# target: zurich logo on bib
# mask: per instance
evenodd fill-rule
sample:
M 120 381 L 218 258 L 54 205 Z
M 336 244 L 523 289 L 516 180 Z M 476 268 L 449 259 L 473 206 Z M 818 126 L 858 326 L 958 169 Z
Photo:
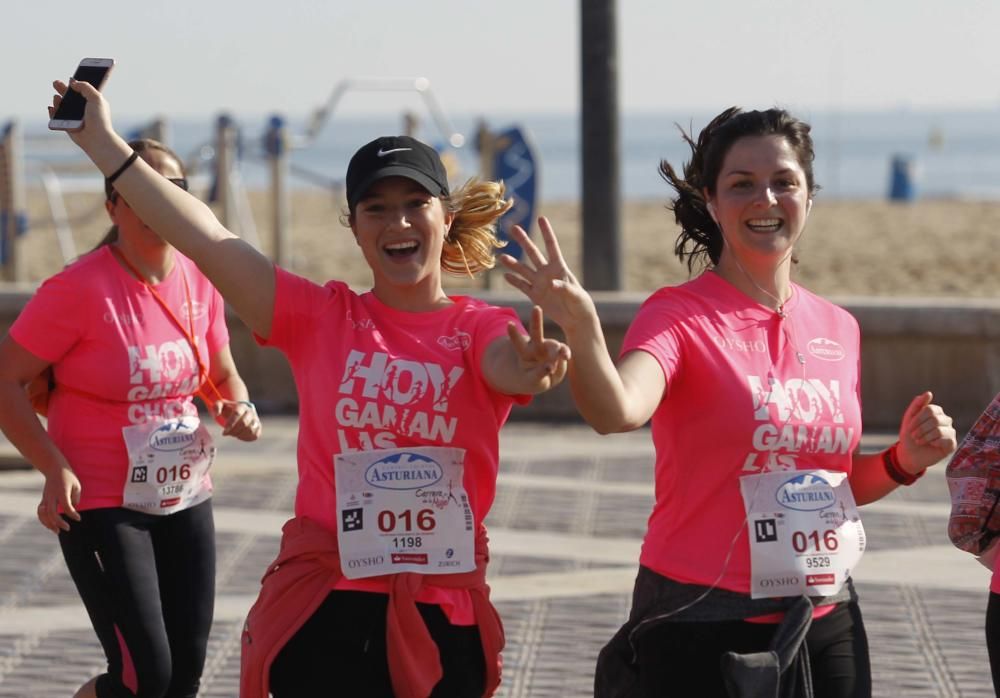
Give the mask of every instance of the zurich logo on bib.
M 817 511 L 828 508 L 836 503 L 837 498 L 829 482 L 813 473 L 803 473 L 788 480 L 778 488 L 775 494 L 776 501 L 783 507 L 799 511 Z
M 438 462 L 427 456 L 411 452 L 393 453 L 371 464 L 365 471 L 365 481 L 370 485 L 377 488 L 396 490 L 412 490 L 429 486 L 441 480 L 443 473 L 442 467 Z

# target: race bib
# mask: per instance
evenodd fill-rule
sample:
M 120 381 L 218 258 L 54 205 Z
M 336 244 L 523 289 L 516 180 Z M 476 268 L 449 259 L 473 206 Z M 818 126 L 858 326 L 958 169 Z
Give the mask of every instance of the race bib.
M 759 473 L 741 478 L 740 485 L 746 511 L 751 558 L 751 598 L 795 596 L 829 596 L 839 591 L 862 556 L 866 545 L 864 529 L 845 473 L 820 470 L 803 470 Z
M 129 469 L 123 494 L 123 507 L 157 515 L 166 515 L 189 508 L 209 498 L 213 490 L 208 474 L 214 460 L 216 451 L 211 435 L 196 416 L 186 416 L 172 419 L 159 419 L 123 428 L 123 435 L 129 455 Z
M 335 456 L 335 469 L 339 552 L 344 576 L 353 579 L 404 572 L 427 574 L 450 574 L 475 570 L 473 516 L 463 484 L 465 450 L 446 447 L 414 447 L 344 453 Z

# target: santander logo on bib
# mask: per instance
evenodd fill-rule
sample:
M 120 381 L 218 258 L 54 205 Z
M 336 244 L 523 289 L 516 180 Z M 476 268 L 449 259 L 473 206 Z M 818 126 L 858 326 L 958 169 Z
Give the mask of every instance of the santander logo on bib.
M 833 340 L 820 337 L 812 340 L 808 343 L 807 348 L 808 352 L 815 358 L 826 361 L 835 362 L 843 360 L 846 356 L 846 352 L 843 346 Z
M 149 444 L 151 448 L 160 451 L 178 451 L 192 444 L 196 437 L 197 422 L 179 419 L 169 422 L 157 428 L 149 437 Z
M 443 469 L 441 465 L 429 457 L 417 453 L 405 452 L 390 455 L 369 465 L 365 472 L 365 481 L 370 485 L 377 488 L 396 490 L 412 490 L 433 485 L 443 477 Z
M 818 511 L 832 506 L 836 501 L 836 497 L 832 488 L 826 480 L 813 474 L 805 473 L 791 478 L 779 487 L 775 496 L 778 503 L 785 508 L 801 511 Z

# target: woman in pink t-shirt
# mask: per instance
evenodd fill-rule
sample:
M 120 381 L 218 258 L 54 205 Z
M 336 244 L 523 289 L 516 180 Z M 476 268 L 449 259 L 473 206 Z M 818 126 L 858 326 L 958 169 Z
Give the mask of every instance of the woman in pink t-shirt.
M 320 285 L 281 269 L 221 225 L 206 205 L 165 183 L 140 161 L 132 162 L 128 145 L 113 132 L 105 100 L 87 83 L 73 83 L 87 101 L 85 128 L 71 135 L 104 173 L 119 173 L 116 185 L 142 220 L 196 262 L 262 343 L 279 348 L 290 361 L 299 396 L 298 486 L 294 518 L 284 526 L 280 555 L 267 571 L 260 594 L 245 623 L 240 695 L 245 698 L 284 697 L 326 694 L 406 697 L 491 695 L 498 684 L 503 634 L 484 579 L 489 554 L 484 520 L 494 498 L 499 461 L 498 434 L 514 403 L 556 385 L 567 372 L 568 347 L 543 336 L 541 311 L 536 308 L 526 337 L 514 312 L 443 291 L 442 271 L 470 275 L 491 267 L 498 243 L 493 224 L 510 206 L 499 183 L 471 182 L 453 193 L 441 157 L 427 145 L 406 136 L 376 138 L 355 153 L 346 172 L 347 221 L 373 277 L 372 291 L 359 294 L 338 281 Z
M 509 279 L 563 328 L 572 351 L 571 387 L 580 413 L 600 433 L 626 432 L 651 421 L 656 455 L 655 500 L 642 550 L 629 621 L 601 653 L 595 683 L 597 696 L 727 696 L 727 685 L 763 687 L 783 696 L 795 695 L 810 678 L 820 696 L 855 698 L 871 695 L 867 642 L 849 576 L 866 540 L 855 505 L 875 501 L 902 484 L 909 484 L 956 447 L 951 421 L 925 392 L 915 397 L 902 417 L 898 442 L 881 454 L 857 454 L 861 429 L 858 326 L 848 313 L 790 281 L 794 247 L 802 234 L 815 192 L 811 127 L 780 109 L 747 112 L 732 107 L 713 119 L 696 140 L 684 135 L 693 153 L 681 176 L 665 161 L 659 171 L 675 191 L 672 208 L 681 230 L 674 252 L 692 268 L 700 260 L 707 270 L 683 285 L 658 290 L 644 303 L 628 331 L 616 366 L 609 355 L 594 304 L 564 263 L 552 228 L 542 220 L 545 254 L 519 230 L 514 237 L 526 249 L 527 263 L 501 256 Z M 747 663 L 747 653 L 764 653 Z
M 64 558 L 107 657 L 107 670 L 81 687 L 75 696 L 196 696 L 213 616 L 215 576 L 215 546 L 209 470 L 215 450 L 192 401 L 196 392 L 207 395 L 223 433 L 248 442 L 259 437 L 261 425 L 231 356 L 221 297 L 196 267 L 141 222 L 109 178 L 106 182 L 106 208 L 114 226 L 97 247 L 42 284 L 0 343 L 0 429 L 46 479 L 37 514 L 42 524 L 57 534 Z M 188 185 L 178 155 L 155 140 L 143 139 L 129 143 L 156 178 L 179 191 Z M 49 394 L 44 428 L 30 405 L 23 386 L 36 376 L 51 369 L 55 387 Z

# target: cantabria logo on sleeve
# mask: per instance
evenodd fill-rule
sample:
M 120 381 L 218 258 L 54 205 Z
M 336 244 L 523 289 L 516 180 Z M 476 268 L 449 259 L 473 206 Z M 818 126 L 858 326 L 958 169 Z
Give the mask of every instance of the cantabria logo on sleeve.
M 834 362 L 843 360 L 846 356 L 846 352 L 843 346 L 831 339 L 819 337 L 813 339 L 808 343 L 807 348 L 810 355 L 820 360 Z

